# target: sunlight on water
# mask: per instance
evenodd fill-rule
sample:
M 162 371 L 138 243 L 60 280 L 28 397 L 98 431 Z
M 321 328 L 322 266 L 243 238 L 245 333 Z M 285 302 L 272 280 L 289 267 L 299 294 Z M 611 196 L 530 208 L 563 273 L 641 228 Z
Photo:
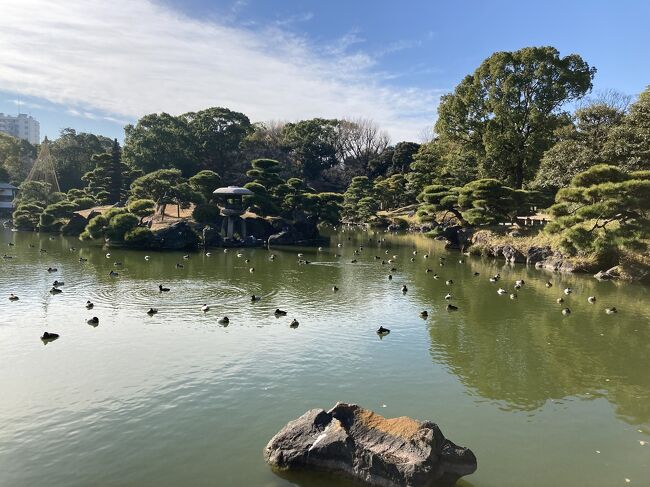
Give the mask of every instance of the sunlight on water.
M 0 262 L 0 486 L 61 485 L 181 485 L 321 486 L 345 484 L 320 474 L 279 477 L 265 465 L 262 455 L 263 446 L 287 422 L 313 407 L 329 408 L 337 401 L 355 402 L 389 417 L 405 415 L 436 421 L 450 440 L 473 449 L 479 461 L 478 472 L 460 483 L 466 486 L 578 486 L 650 484 L 650 430 L 650 288 L 638 285 L 598 282 L 589 276 L 561 275 L 445 251 L 439 243 L 420 236 L 398 236 L 350 231 L 333 235 L 331 249 L 273 249 L 274 262 L 264 248 L 225 252 L 213 248 L 211 257 L 195 251 L 186 261 L 181 253 L 152 253 L 112 249 L 110 260 L 103 249 L 74 239 L 2 230 L 0 244 L 12 258 Z M 500 286 L 512 292 L 515 279 L 526 280 L 516 299 L 496 294 Z M 45 331 L 60 333 L 61 338 L 44 346 L 39 337 Z M 58 296 L 49 293 L 54 279 L 66 282 Z M 382 324 L 392 331 L 381 341 L 374 331 Z M 312 264 L 300 266 L 296 253 L 303 251 Z M 448 291 L 459 311 L 446 312 Z M 499 271 L 503 280 L 492 284 L 487 278 Z M 614 316 L 603 312 L 609 305 L 620 309 Z M 96 328 L 85 322 L 94 315 L 100 319 Z M 275 318 L 274 309 L 288 310 L 287 316 Z M 231 319 L 227 327 L 217 323 L 224 315 Z M 288 326 L 294 317 L 301 323 L 296 330 Z M 11 303 L 6 297 L 12 292 L 21 298 Z M 153 317 L 145 313 L 151 306 L 159 310 Z M 563 317 L 561 307 L 569 307 L 573 313 Z M 423 309 L 430 313 L 426 321 L 418 316 Z M 94 310 L 85 309 L 86 300 L 94 302 Z M 568 296 L 561 291 L 568 286 L 575 290 Z M 395 264 L 381 265 L 396 254 Z M 158 284 L 171 288 L 160 294 Z M 251 303 L 251 294 L 263 297 Z

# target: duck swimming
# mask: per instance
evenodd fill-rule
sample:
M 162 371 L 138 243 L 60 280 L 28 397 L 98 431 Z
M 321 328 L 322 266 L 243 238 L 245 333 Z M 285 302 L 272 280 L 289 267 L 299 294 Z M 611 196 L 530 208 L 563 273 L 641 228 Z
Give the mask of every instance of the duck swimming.
M 40 337 L 42 341 L 46 342 L 55 340 L 59 338 L 60 336 L 59 334 L 55 333 L 44 332 L 42 336 Z
M 149 261 L 151 257 L 148 255 L 147 254 L 144 258 L 144 260 L 148 261 L 148 259 Z
M 180 263 L 176 263 L 175 267 L 176 267 L 177 269 L 184 268 L 184 265 Z
M 163 285 L 161 284 L 157 287 L 159 287 L 159 292 L 169 292 L 170 290 L 170 288 L 163 287 Z
M 112 254 L 108 253 L 104 256 L 108 259 L 110 259 L 111 255 Z
M 446 308 L 448 312 L 449 311 L 455 311 L 459 308 L 451 304 L 448 304 Z
M 501 288 L 500 287 L 497 291 L 498 294 L 503 295 L 503 294 L 507 294 L 507 291 L 505 289 Z
M 210 307 L 206 304 L 205 304 L 201 307 L 201 311 L 206 312 L 210 310 Z
M 300 325 L 299 324 L 298 320 L 294 318 L 290 324 L 289 326 L 292 328 L 296 328 Z
M 389 281 L 390 279 L 391 281 L 393 277 L 390 273 L 388 276 Z
M 428 316 L 428 312 L 425 310 L 420 313 L 420 317 L 425 318 L 429 317 Z
M 478 276 L 481 274 L 478 272 L 474 272 L 473 274 L 474 276 Z
M 596 297 L 594 296 L 589 296 L 587 299 L 588 302 L 593 304 L 594 303 L 596 302 Z
M 119 275 L 120 274 L 114 271 L 110 271 L 109 274 L 110 277 L 118 277 Z
M 52 287 L 50 291 L 51 294 L 59 294 L 63 292 L 63 291 L 57 288 L 53 287 Z
M 86 309 L 90 309 L 94 308 L 94 304 L 89 300 L 87 300 L 86 305 L 85 304 Z
M 406 285 L 403 285 L 401 289 L 402 292 L 404 293 L 408 292 L 408 289 Z
M 255 269 L 256 268 L 253 267 L 249 268 L 249 272 L 252 273 L 256 272 L 255 271 Z
M 517 294 L 515 293 L 511 293 L 509 297 L 513 300 L 517 298 Z
M 89 260 L 86 258 L 80 257 L 79 260 L 80 263 L 86 262 Z
M 450 279 L 446 281 L 445 284 L 449 286 L 453 284 L 453 280 Z
M 605 311 L 608 314 L 614 314 L 618 312 L 616 307 L 612 307 L 610 308 L 606 308 Z
M 53 283 L 53 287 L 57 287 L 65 285 L 64 284 L 64 282 L 62 281 L 55 280 Z
M 88 324 L 93 326 L 97 326 L 99 323 L 99 318 L 95 316 L 95 317 L 92 318 L 88 320 L 87 321 Z
M 569 287 L 564 289 L 564 294 L 568 295 L 572 293 L 573 292 L 572 288 Z
M 515 285 L 523 286 L 525 283 L 525 281 L 520 279 L 515 281 Z
M 434 274 L 433 277 L 435 279 L 440 279 L 440 276 L 438 274 Z
M 562 314 L 565 315 L 569 315 L 571 312 L 572 311 L 568 308 L 563 308 L 562 310 Z
M 552 287 L 553 284 L 549 281 L 548 280 L 545 284 L 546 287 L 548 288 Z
M 287 312 L 278 308 L 278 309 L 275 310 L 274 314 L 277 316 L 286 316 L 287 314 Z
M 15 301 L 19 300 L 19 297 L 16 295 L 12 293 L 10 294 L 8 299 L 11 301 Z
M 339 290 L 340 289 L 336 286 L 333 286 L 332 289 L 333 292 L 338 292 Z
M 450 300 L 452 299 L 452 295 L 449 293 L 447 293 L 444 298 L 446 300 Z
M 564 299 L 561 297 L 557 299 L 556 302 L 559 303 L 559 304 L 564 302 Z
M 150 308 L 147 312 L 147 314 L 151 316 L 159 312 L 157 308 Z
M 188 254 L 186 255 L 185 256 L 184 254 L 183 259 L 187 260 L 190 259 L 190 255 Z
M 251 297 L 251 302 L 256 302 L 261 300 L 261 297 L 257 296 L 253 294 Z
M 47 272 L 51 273 L 56 272 L 59 270 L 56 268 L 49 267 L 47 270 Z
M 388 335 L 390 332 L 390 330 L 382 326 L 380 326 L 378 330 L 376 332 L 378 335 L 383 337 L 384 336 Z
M 219 320 L 218 321 L 219 324 L 226 326 L 229 324 L 229 318 L 226 316 L 225 316 Z

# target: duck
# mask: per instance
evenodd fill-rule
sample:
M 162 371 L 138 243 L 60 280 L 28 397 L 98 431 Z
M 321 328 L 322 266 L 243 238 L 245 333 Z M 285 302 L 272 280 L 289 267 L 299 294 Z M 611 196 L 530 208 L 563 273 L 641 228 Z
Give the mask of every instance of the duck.
M 432 269 L 428 268 L 425 270 L 425 273 L 431 273 L 432 271 Z
M 287 314 L 287 312 L 278 308 L 278 309 L 275 310 L 274 314 L 277 316 L 286 316 Z
M 474 276 L 478 276 L 481 274 L 478 272 L 474 272 L 473 274 Z
M 564 301 L 565 300 L 561 297 L 559 298 L 555 301 L 559 304 L 563 303 Z
M 440 279 L 440 276 L 438 274 L 434 274 L 433 277 L 433 278 L 437 280 L 438 279 Z
M 353 259 L 349 262 L 353 263 L 353 264 L 358 262 L 357 259 Z
M 159 292 L 169 292 L 170 290 L 170 288 L 163 287 L 162 283 L 161 285 L 160 283 L 158 287 L 159 288 Z
M 521 289 L 522 286 L 518 284 L 515 284 L 514 287 L 514 289 L 518 290 Z
M 618 312 L 617 308 L 615 307 L 609 307 L 605 309 L 605 312 L 608 314 L 614 314 Z
M 19 297 L 16 295 L 12 293 L 10 294 L 8 299 L 11 301 L 15 301 L 19 300 Z
M 256 302 L 261 300 L 261 298 L 260 296 L 256 296 L 254 293 L 251 297 L 251 302 Z
M 76 248 L 75 247 L 71 247 L 70 246 L 69 251 L 72 252 L 76 251 Z
M 338 292 L 339 290 L 340 289 L 336 286 L 333 286 L 332 289 L 333 292 Z
M 448 286 L 449 286 L 453 284 L 453 280 L 449 279 L 450 280 L 446 280 L 445 284 Z
M 408 292 L 408 289 L 406 285 L 403 285 L 401 289 L 402 292 L 404 293 Z
M 448 312 L 449 311 L 457 311 L 458 309 L 459 308 L 451 304 L 448 304 L 446 308 Z
M 412 253 L 412 255 L 417 255 L 418 251 L 416 250 L 415 249 Z
M 249 260 L 248 258 L 243 261 L 246 263 L 250 263 L 250 258 Z
M 156 308 L 150 308 L 147 312 L 147 314 L 151 316 L 158 313 L 158 309 Z
M 206 252 L 205 255 L 207 257 L 211 257 L 212 255 L 212 253 L 210 252 Z
M 86 309 L 92 309 L 94 308 L 94 304 L 89 300 L 88 299 L 85 305 Z
M 562 314 L 565 315 L 569 315 L 571 312 L 572 311 L 568 308 L 563 308 L 562 310 Z
M 382 258 L 379 256 L 375 255 L 374 258 L 375 260 L 379 260 Z
M 569 287 L 564 289 L 564 294 L 567 295 L 571 294 L 573 292 L 572 288 Z
M 109 273 L 109 276 L 112 277 L 118 277 L 119 275 L 119 273 L 111 270 Z
M 589 296 L 587 299 L 588 302 L 593 304 L 594 303 L 596 302 L 596 297 L 594 296 Z
M 46 249 L 42 248 L 38 250 L 40 251 L 38 252 L 45 253 L 48 251 Z
M 252 268 L 249 268 L 249 273 L 253 273 L 255 272 L 255 268 L 254 267 L 250 267 Z
M 411 263 L 412 262 L 415 262 L 415 258 L 410 258 Z
M 111 258 L 111 254 L 110 253 L 106 253 L 105 256 L 108 260 L 109 259 Z
M 80 257 L 79 260 L 80 263 L 83 263 L 88 261 L 88 259 L 86 258 Z
M 302 259 L 297 262 L 301 265 L 306 265 L 311 264 L 311 261 Z
M 224 248 L 224 253 L 228 253 L 229 248 L 228 250 L 228 248 Z
M 428 316 L 428 311 L 425 310 L 420 313 L 420 317 L 425 318 L 429 317 Z
M 553 284 L 549 281 L 548 280 L 545 284 L 546 287 L 549 288 L 553 286 Z
M 116 261 L 113 265 L 116 266 L 121 266 L 124 264 L 121 262 Z
M 521 287 L 522 286 L 525 284 L 525 281 L 521 279 L 515 281 L 515 285 L 517 285 Z
M 498 282 L 496 281 L 499 280 L 494 277 L 490 277 L 489 280 L 489 282 L 493 283 Z
M 515 293 L 511 293 L 509 297 L 511 298 L 509 299 L 515 300 L 513 299 L 517 299 L 517 294 Z
M 7 255 L 9 254 L 4 254 L 3 257 L 3 259 L 13 259 L 13 256 Z
M 392 274 L 389 274 L 388 277 L 389 280 L 392 280 L 393 277 Z
M 47 272 L 52 273 L 56 272 L 59 270 L 56 268 L 49 267 L 47 270 Z
M 273 261 L 274 259 L 275 261 L 276 256 L 275 254 L 271 254 L 269 258 L 269 260 Z
M 238 259 L 239 258 L 243 257 L 244 254 L 240 252 L 239 251 L 236 255 Z
M 6 245 L 10 246 L 14 246 L 15 244 L 12 242 L 10 242 Z
M 99 323 L 99 318 L 95 316 L 95 317 L 92 318 L 88 320 L 87 321 L 88 324 L 93 326 L 97 326 Z
M 449 293 L 447 293 L 444 298 L 446 300 L 450 300 L 452 299 L 452 295 Z
M 498 294 L 503 295 L 503 294 L 507 294 L 507 291 L 505 289 L 501 288 L 500 287 L 497 291 Z
M 151 258 L 149 255 L 145 255 L 144 260 L 149 261 Z
M 342 243 L 338 243 L 337 246 L 339 248 L 340 248 L 344 245 Z
M 178 269 L 184 268 L 184 265 L 180 263 L 176 263 L 175 267 Z
M 381 337 L 388 335 L 390 332 L 390 330 L 382 326 L 380 326 L 379 329 L 377 329 L 376 333 Z
M 53 287 L 56 287 L 63 286 L 65 283 L 62 281 L 55 280 L 53 283 Z
M 206 312 L 210 310 L 210 307 L 206 304 L 205 304 L 201 307 L 201 311 Z
M 183 256 L 183 259 L 187 260 L 190 259 L 190 255 L 188 254 L 187 254 Z
M 323 247 L 318 247 L 318 251 L 321 252 L 323 251 Z
M 300 325 L 299 324 L 298 320 L 294 318 L 290 324 L 289 326 L 292 328 L 296 328 Z
M 219 324 L 226 326 L 229 324 L 229 318 L 226 316 L 225 316 L 219 320 L 218 321 Z
M 58 339 L 60 336 L 59 334 L 55 333 L 44 332 L 42 336 L 40 337 L 44 342 L 51 341 Z
M 461 258 L 458 262 L 459 264 L 463 264 L 464 262 L 463 258 L 462 260 Z
M 59 294 L 63 292 L 63 291 L 55 287 L 52 287 L 50 291 L 51 294 Z
M 424 254 L 423 258 L 428 259 L 429 258 L 429 254 L 427 253 L 428 254 Z

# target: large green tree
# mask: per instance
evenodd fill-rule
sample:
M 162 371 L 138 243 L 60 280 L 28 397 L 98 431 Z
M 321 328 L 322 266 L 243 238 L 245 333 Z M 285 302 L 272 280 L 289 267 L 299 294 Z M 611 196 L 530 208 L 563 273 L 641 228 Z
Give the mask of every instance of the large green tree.
M 562 108 L 566 103 L 581 97 L 591 89 L 595 68 L 589 66 L 580 56 L 573 54 L 562 57 L 554 47 L 530 47 L 512 52 L 497 52 L 485 60 L 473 74 L 466 76 L 451 94 L 443 96 L 438 110 L 439 116 L 435 128 L 440 137 L 461 146 L 464 159 L 476 159 L 480 175 L 495 178 L 518 189 L 534 177 L 542 155 L 553 144 L 553 133 L 557 127 L 566 123 L 567 117 Z
M 139 119 L 136 125 L 125 125 L 125 140 L 123 152 L 123 159 L 128 164 L 147 173 L 161 169 L 179 169 L 186 178 L 196 173 L 201 166 L 200 149 L 187 119 L 183 117 L 178 117 L 165 113 L 159 114 L 149 114 Z
M 3 174 L 0 179 L 5 182 L 12 182 L 16 185 L 20 184 L 27 176 L 36 157 L 36 147 L 31 144 L 27 141 L 13 137 L 0 132 L 0 170 Z
M 567 186 L 575 175 L 586 170 L 595 165 L 606 162 L 606 155 L 604 150 L 613 129 L 621 124 L 624 118 L 624 111 L 618 107 L 602 102 L 597 102 L 578 109 L 575 113 L 575 122 L 557 129 L 555 134 L 558 139 L 557 143 L 544 153 L 535 181 L 536 187 L 557 189 Z
M 650 85 L 640 95 L 637 101 L 630 106 L 629 112 L 623 119 L 621 124 L 610 131 L 608 142 L 604 148 L 607 161 L 617 165 L 626 171 L 650 170 Z
M 557 218 L 546 226 L 548 232 L 561 235 L 561 248 L 570 254 L 587 254 L 594 251 L 601 255 L 605 255 L 622 248 L 632 248 L 638 250 L 646 250 L 650 232 L 650 171 L 640 171 L 627 173 L 615 166 L 602 164 L 595 166 L 575 176 L 569 187 L 561 189 L 556 196 L 556 202 L 549 211 Z
M 319 177 L 321 172 L 336 165 L 338 161 L 337 156 L 337 146 L 339 121 L 318 118 L 286 124 L 283 129 L 283 144 L 290 154 L 301 175 L 309 181 Z
M 67 191 L 72 188 L 83 188 L 82 176 L 94 168 L 96 162 L 92 160 L 92 155 L 110 152 L 114 141 L 106 137 L 89 133 L 79 132 L 71 128 L 64 128 L 58 138 L 50 142 L 50 150 L 59 182 L 62 191 Z
M 95 164 L 95 168 L 84 175 L 82 179 L 87 183 L 86 191 L 89 195 L 98 199 L 105 203 L 114 204 L 125 199 L 131 182 L 142 172 L 133 169 L 127 164 L 122 161 L 121 149 L 117 139 L 114 139 L 110 152 L 93 155 L 92 159 Z

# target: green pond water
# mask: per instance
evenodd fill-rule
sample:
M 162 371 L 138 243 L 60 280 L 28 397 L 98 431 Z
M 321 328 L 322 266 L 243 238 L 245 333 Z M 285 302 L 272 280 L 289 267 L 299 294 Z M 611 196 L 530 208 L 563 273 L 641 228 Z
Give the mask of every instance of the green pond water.
M 324 249 L 271 249 L 278 257 L 272 262 L 266 249 L 229 250 L 213 249 L 211 257 L 196 251 L 185 261 L 182 253 L 109 250 L 70 238 L 0 230 L 0 252 L 14 256 L 0 261 L 0 486 L 342 486 L 344 481 L 319 474 L 279 477 L 263 462 L 264 444 L 287 422 L 314 407 L 330 408 L 338 401 L 354 402 L 388 417 L 405 415 L 437 422 L 448 439 L 472 449 L 478 458 L 478 472 L 458 482 L 464 486 L 650 486 L 650 288 L 639 285 L 598 282 L 590 276 L 562 275 L 492 260 L 461 256 L 424 237 L 353 231 L 332 234 L 331 246 Z M 515 301 L 496 293 L 499 286 L 511 291 L 516 279 L 526 280 Z M 39 337 L 45 331 L 60 333 L 61 338 L 44 346 Z M 450 292 L 459 311 L 448 313 L 444 296 Z M 65 281 L 61 295 L 49 294 L 53 280 Z M 566 286 L 574 289 L 561 306 L 555 302 Z M 395 255 L 393 281 L 387 278 L 391 265 L 380 262 Z M 381 324 L 392 332 L 381 340 L 375 331 Z M 300 266 L 296 253 L 302 252 L 313 264 Z M 487 279 L 499 271 L 503 279 L 495 285 Z M 288 310 L 287 317 L 275 318 L 276 307 Z M 95 328 L 85 322 L 94 315 L 101 321 Z M 614 305 L 620 312 L 608 316 L 603 309 Z M 226 328 L 217 321 L 226 314 L 231 322 Z M 288 326 L 294 317 L 301 323 L 296 330 Z M 86 299 L 95 303 L 93 311 L 85 310 Z M 149 307 L 158 307 L 158 315 L 147 316 Z M 20 301 L 8 301 L 10 292 L 19 295 Z M 426 321 L 418 316 L 425 308 L 430 314 Z M 205 314 L 200 309 L 205 302 L 212 308 Z M 159 294 L 159 283 L 172 289 Z M 263 299 L 251 304 L 252 293 Z M 573 313 L 561 315 L 564 305 Z M 114 268 L 120 276 L 108 277 Z

